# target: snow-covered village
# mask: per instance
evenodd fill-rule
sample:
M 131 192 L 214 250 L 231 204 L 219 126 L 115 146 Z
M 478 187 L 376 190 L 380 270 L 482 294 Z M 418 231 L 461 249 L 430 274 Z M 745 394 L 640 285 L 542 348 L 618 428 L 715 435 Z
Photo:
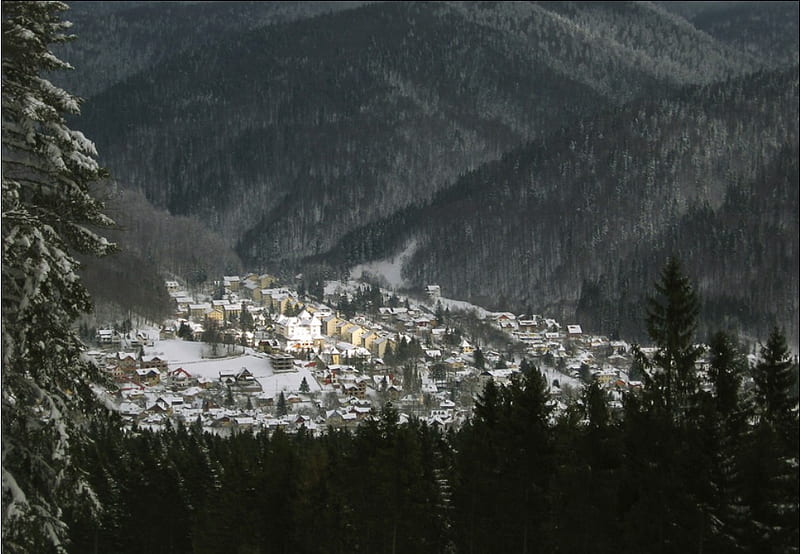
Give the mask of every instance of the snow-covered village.
M 329 428 L 353 428 L 389 403 L 399 411 L 401 422 L 413 416 L 444 430 L 459 427 L 471 414 L 473 403 L 488 379 L 506 385 L 513 374 L 536 368 L 547 378 L 553 417 L 558 417 L 570 400 L 579 400 L 584 385 L 597 381 L 607 393 L 611 410 L 621 409 L 622 393 L 642 385 L 631 373 L 630 344 L 583 332 L 579 324 L 566 324 L 541 315 L 494 312 L 444 297 L 438 285 L 430 285 L 414 298 L 358 281 L 326 281 L 323 302 L 312 301 L 295 288 L 277 285 L 273 276 L 250 274 L 242 276 L 226 276 L 203 291 L 188 292 L 177 280 L 165 281 L 175 308 L 175 317 L 159 326 L 131 326 L 130 321 L 95 331 L 95 343 L 89 352 L 114 384 L 103 393 L 128 423 L 157 429 L 169 423 L 199 424 L 207 431 L 223 434 L 262 429 L 292 431 L 302 428 L 316 435 Z

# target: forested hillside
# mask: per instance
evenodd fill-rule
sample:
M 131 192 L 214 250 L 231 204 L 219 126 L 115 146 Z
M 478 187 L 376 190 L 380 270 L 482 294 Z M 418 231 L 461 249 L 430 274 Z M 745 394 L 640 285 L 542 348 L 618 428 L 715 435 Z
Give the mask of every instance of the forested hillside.
M 392 253 L 414 238 L 418 247 L 405 269 L 409 280 L 418 284 L 437 282 L 456 296 L 470 297 L 500 308 L 528 306 L 572 317 L 576 310 L 587 326 L 611 334 L 636 332 L 635 310 L 663 260 L 672 252 L 681 252 L 691 263 L 708 304 L 710 322 L 726 317 L 736 328 L 766 331 L 774 318 L 789 323 L 797 312 L 798 218 L 797 184 L 798 96 L 796 69 L 788 72 L 766 73 L 709 86 L 692 88 L 658 99 L 644 99 L 582 122 L 560 134 L 505 155 L 501 161 L 481 167 L 441 193 L 428 207 L 410 211 L 347 236 L 334 256 L 349 265 Z
M 262 27 L 248 32 L 210 34 L 215 48 L 190 49 L 152 66 L 92 98 L 83 115 L 87 130 L 96 138 L 102 157 L 126 185 L 143 189 L 151 200 L 175 213 L 198 215 L 232 241 L 249 232 L 239 250 L 251 260 L 295 257 L 327 250 L 334 238 L 359 225 L 430 196 L 458 176 L 526 140 L 542 137 L 567 123 L 636 96 L 686 82 L 702 82 L 755 68 L 754 64 L 665 13 L 648 7 L 602 11 L 585 4 L 565 16 L 557 5 L 535 6 L 521 17 L 519 5 L 500 5 L 485 9 L 437 4 L 379 4 L 279 26 Z
M 238 1 L 216 2 L 164 2 L 130 1 L 109 2 L 78 1 L 70 3 L 69 18 L 80 41 L 58 45 L 56 51 L 78 71 L 60 74 L 55 78 L 68 89 L 85 98 L 93 96 L 112 85 L 184 52 L 206 47 L 227 34 L 243 32 L 251 29 L 315 16 L 324 13 L 351 8 L 364 2 L 246 2 Z
M 798 2 L 784 1 L 766 1 L 762 2 L 657 2 L 663 8 L 685 16 L 697 28 L 740 51 L 756 56 L 767 65 L 776 66 L 797 64 L 800 39 L 798 28 L 800 21 L 800 6 Z
M 117 245 L 115 253 L 98 260 L 82 258 L 82 277 L 91 293 L 97 314 L 122 313 L 133 313 L 157 322 L 172 314 L 172 306 L 164 284 L 164 277 L 177 278 L 193 287 L 227 274 L 239 274 L 242 270 L 241 260 L 222 238 L 195 219 L 183 216 L 174 216 L 164 209 L 155 208 L 141 192 L 120 187 L 115 187 L 100 194 L 106 205 L 106 211 L 115 223 L 114 228 L 108 230 L 107 237 Z
M 797 165 L 797 36 L 796 3 L 733 3 L 671 6 L 647 3 L 450 3 L 345 4 L 326 14 L 326 4 L 207 4 L 131 5 L 94 14 L 89 4 L 77 8 L 75 33 L 88 35 L 67 50 L 79 69 L 70 79 L 88 93 L 82 123 L 120 185 L 139 191 L 155 206 L 200 222 L 237 250 L 247 269 L 339 271 L 357 262 L 391 256 L 415 237 L 419 247 L 405 273 L 411 286 L 440 281 L 451 294 L 510 309 L 531 306 L 569 318 L 578 315 L 588 328 L 608 333 L 636 331 L 628 313 L 668 252 L 679 249 L 692 263 L 708 300 L 707 315 L 759 336 L 774 319 L 790 326 L 791 342 L 797 344 L 796 244 L 797 220 L 775 206 L 797 206 L 791 179 Z M 736 213 L 733 199 L 750 202 L 746 211 Z M 687 245 L 687 230 L 702 226 L 708 233 L 694 233 Z

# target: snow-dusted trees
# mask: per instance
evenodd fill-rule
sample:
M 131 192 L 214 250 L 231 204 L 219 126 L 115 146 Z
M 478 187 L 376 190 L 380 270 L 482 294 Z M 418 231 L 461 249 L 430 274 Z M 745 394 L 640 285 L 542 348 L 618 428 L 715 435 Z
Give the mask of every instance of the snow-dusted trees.
M 66 126 L 65 115 L 79 113 L 79 99 L 49 83 L 41 74 L 70 67 L 50 53 L 49 46 L 69 39 L 65 32 L 70 24 L 60 20 L 60 13 L 68 7 L 60 2 L 3 2 L 2 47 L 2 543 L 11 552 L 40 552 L 63 551 L 67 533 L 62 511 L 75 502 L 93 498 L 80 471 L 70 463 L 71 451 L 81 438 L 80 419 L 91 413 L 92 397 L 89 385 L 94 367 L 81 359 L 81 343 L 70 327 L 77 315 L 90 308 L 89 298 L 79 279 L 73 253 L 105 254 L 112 246 L 90 229 L 112 224 L 102 213 L 102 204 L 90 196 L 89 184 L 104 178 L 104 170 L 97 165 L 94 145 L 81 133 Z

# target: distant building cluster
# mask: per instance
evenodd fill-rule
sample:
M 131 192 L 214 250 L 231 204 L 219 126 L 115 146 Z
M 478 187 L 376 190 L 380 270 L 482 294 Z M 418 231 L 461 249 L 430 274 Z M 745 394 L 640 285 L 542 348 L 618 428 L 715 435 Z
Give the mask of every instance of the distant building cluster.
M 470 416 L 473 403 L 488 379 L 507 385 L 516 373 L 534 365 L 546 374 L 556 412 L 566 405 L 565 395 L 578 394 L 582 385 L 596 380 L 608 393 L 611 408 L 621 408 L 621 393 L 642 383 L 630 377 L 631 359 L 628 344 L 585 333 L 579 324 L 561 325 L 558 321 L 537 314 L 487 313 L 479 323 L 502 332 L 511 351 L 505 352 L 477 344 L 458 327 L 462 313 L 444 317 L 440 286 L 426 285 L 420 300 L 398 297 L 347 317 L 334 307 L 357 296 L 359 283 L 328 283 L 324 303 L 309 300 L 290 287 L 276 286 L 277 280 L 269 275 L 226 276 L 211 291 L 190 293 L 175 280 L 166 281 L 166 287 L 174 303 L 175 317 L 154 330 L 123 331 L 100 328 L 95 337 L 98 350 L 90 352 L 114 384 L 109 392 L 130 424 L 160 426 L 168 419 L 204 425 L 210 432 L 227 433 L 259 428 L 292 430 L 302 426 L 316 433 L 326 428 L 352 427 L 391 401 L 403 418 L 418 417 L 443 428 L 458 427 Z M 266 391 L 261 378 L 245 365 L 198 373 L 189 363 L 177 367 L 157 352 L 165 341 L 209 342 L 221 360 L 257 360 L 268 364 L 275 388 Z M 394 293 L 381 291 L 381 300 L 388 300 Z

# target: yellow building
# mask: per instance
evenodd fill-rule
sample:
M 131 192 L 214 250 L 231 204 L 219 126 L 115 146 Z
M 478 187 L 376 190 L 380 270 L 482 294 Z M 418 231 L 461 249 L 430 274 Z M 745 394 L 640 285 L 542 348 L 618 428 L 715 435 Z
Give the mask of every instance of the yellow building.
M 260 283 L 261 289 L 266 289 L 270 288 L 277 282 L 276 278 L 266 273 L 259 276 Z
M 368 330 L 362 335 L 361 340 L 361 345 L 368 350 L 372 351 L 372 346 L 375 340 L 379 339 L 379 335 L 373 331 Z
M 224 314 L 225 318 L 229 319 L 233 316 L 237 318 L 241 315 L 241 304 L 225 304 L 223 306 Z
M 389 347 L 394 351 L 396 347 L 394 341 L 393 341 L 387 337 L 379 337 L 372 342 L 372 347 L 371 349 L 372 353 L 378 357 L 382 358 L 385 356 L 386 352 Z
M 202 321 L 211 310 L 211 303 L 202 303 L 200 304 L 191 304 L 189 307 L 189 314 L 191 319 L 197 321 Z
M 365 333 L 365 329 L 358 325 L 352 324 L 351 326 L 344 329 L 343 339 L 352 344 L 357 346 L 361 346 L 361 336 Z

